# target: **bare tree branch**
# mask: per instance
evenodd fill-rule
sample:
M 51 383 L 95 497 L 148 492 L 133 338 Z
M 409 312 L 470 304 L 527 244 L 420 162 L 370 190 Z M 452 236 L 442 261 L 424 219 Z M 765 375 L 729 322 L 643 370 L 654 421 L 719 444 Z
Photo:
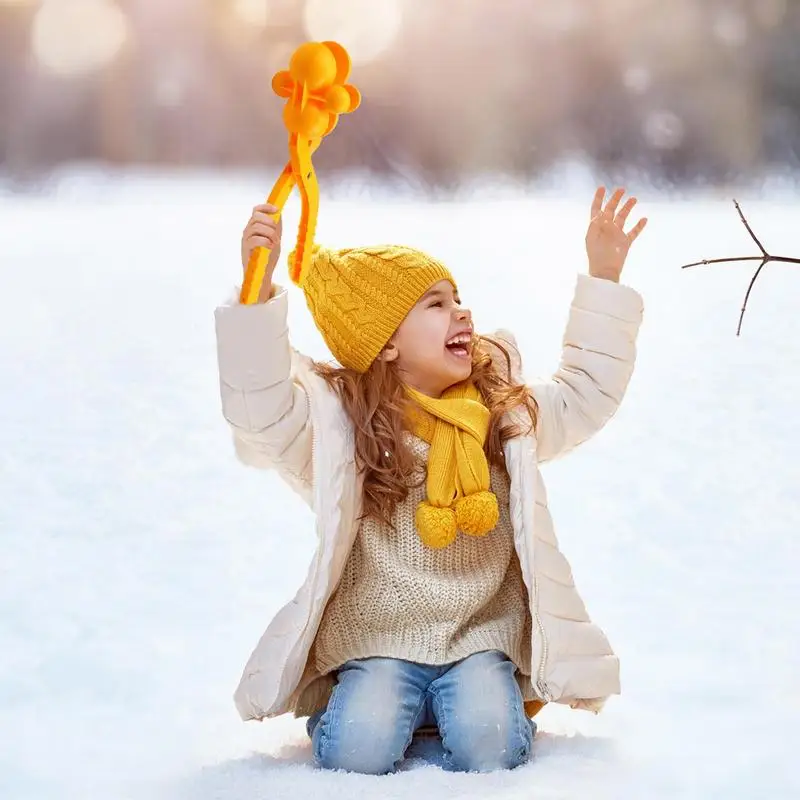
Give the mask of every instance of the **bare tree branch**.
M 754 274 L 749 284 L 740 313 L 736 336 L 739 336 L 741 331 L 744 315 L 749 297 L 754 284 L 761 271 L 768 261 L 768 257 L 765 256 L 761 263 Z
M 781 256 L 774 256 L 769 254 L 753 231 L 738 202 L 734 199 L 733 201 L 739 216 L 748 233 L 760 250 L 762 255 L 758 256 L 746 256 L 723 258 L 707 259 L 683 265 L 680 269 L 685 269 L 697 266 L 724 263 L 759 261 L 759 265 L 748 286 L 740 313 L 736 336 L 740 335 L 744 316 L 748 301 L 755 282 L 765 265 L 772 262 L 800 264 L 800 258 L 796 258 Z
M 744 215 L 738 202 L 734 199 L 733 201 L 739 216 L 743 224 L 765 258 L 769 258 L 770 257 L 764 247 L 756 236 Z

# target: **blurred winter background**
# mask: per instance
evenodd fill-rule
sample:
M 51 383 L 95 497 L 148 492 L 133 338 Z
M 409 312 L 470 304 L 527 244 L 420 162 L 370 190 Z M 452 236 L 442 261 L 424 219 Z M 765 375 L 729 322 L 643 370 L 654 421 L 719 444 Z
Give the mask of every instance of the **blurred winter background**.
M 800 797 L 795 755 L 800 704 L 800 593 L 798 579 L 800 397 L 800 273 L 795 265 L 769 264 L 755 288 L 740 339 L 734 332 L 753 263 L 681 270 L 679 265 L 699 258 L 757 254 L 729 199 L 735 195 L 770 252 L 799 257 L 797 178 L 800 147 L 800 0 L 0 0 L 0 799 L 5 800 L 243 800 L 420 798 L 784 800 Z M 306 39 L 338 39 L 350 49 L 364 104 L 328 137 L 315 157 L 322 191 L 318 239 L 334 246 L 401 240 L 432 251 L 451 265 L 483 331 L 503 326 L 516 332 L 530 375 L 554 369 L 576 273 L 586 269 L 583 240 L 594 183 L 625 181 L 651 222 L 634 248 L 623 278 L 643 293 L 646 310 L 635 377 L 617 418 L 600 435 L 545 471 L 556 528 L 588 607 L 621 656 L 623 691 L 598 718 L 551 706 L 540 714 L 535 763 L 509 775 L 453 776 L 420 764 L 386 780 L 315 772 L 302 723 L 290 718 L 244 725 L 230 700 L 245 661 L 267 621 L 301 584 L 315 545 L 311 514 L 273 476 L 237 464 L 219 405 L 213 314 L 241 278 L 239 236 L 252 206 L 266 196 L 287 156 L 280 100 L 270 92 L 271 76 Z M 290 329 L 296 347 L 318 358 L 326 354 L 297 289 L 290 287 Z M 290 245 L 299 215 L 296 195 L 284 211 Z
M 563 159 L 583 158 L 605 171 L 636 168 L 646 172 L 654 183 L 714 182 L 797 166 L 800 143 L 800 1 L 785 0 L 445 0 L 0 0 L 0 168 L 10 180 L 26 184 L 71 161 L 118 165 L 232 167 L 275 166 L 284 156 L 282 122 L 269 80 L 303 39 L 337 38 L 349 47 L 355 63 L 354 78 L 368 102 L 347 122 L 347 132 L 330 138 L 318 157 L 322 170 L 357 169 L 445 186 L 476 173 L 505 173 L 518 177 L 537 176 Z

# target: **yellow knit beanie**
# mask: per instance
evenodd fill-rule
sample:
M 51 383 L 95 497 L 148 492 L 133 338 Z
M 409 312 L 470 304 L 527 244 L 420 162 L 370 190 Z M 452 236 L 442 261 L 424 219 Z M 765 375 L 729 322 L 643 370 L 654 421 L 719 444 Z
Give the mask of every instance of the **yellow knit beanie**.
M 443 264 L 421 251 L 404 246 L 390 245 L 331 250 L 315 244 L 309 268 L 295 281 L 304 291 L 310 312 L 327 345 L 338 362 L 343 366 L 363 373 L 368 369 L 409 312 L 424 294 L 438 281 L 447 280 L 456 285 L 450 272 Z M 290 265 L 294 263 L 295 252 L 289 255 Z

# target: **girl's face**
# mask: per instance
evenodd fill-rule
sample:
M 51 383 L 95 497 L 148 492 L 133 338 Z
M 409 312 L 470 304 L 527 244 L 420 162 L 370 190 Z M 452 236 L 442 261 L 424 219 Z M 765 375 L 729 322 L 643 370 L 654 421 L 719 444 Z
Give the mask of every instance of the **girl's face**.
M 472 349 L 473 329 L 470 311 L 461 307 L 457 291 L 448 280 L 442 280 L 433 285 L 408 314 L 384 350 L 382 358 L 395 362 L 401 377 L 408 385 L 429 396 L 438 398 L 449 387 L 468 378 L 472 371 Z

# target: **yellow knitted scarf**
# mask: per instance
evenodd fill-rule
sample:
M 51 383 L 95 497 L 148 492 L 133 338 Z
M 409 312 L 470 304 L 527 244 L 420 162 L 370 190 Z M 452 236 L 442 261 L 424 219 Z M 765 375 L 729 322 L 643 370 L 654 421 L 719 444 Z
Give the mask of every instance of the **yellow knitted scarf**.
M 427 500 L 419 504 L 415 517 L 418 534 L 426 546 L 443 549 L 455 540 L 458 529 L 472 536 L 484 536 L 496 526 L 499 514 L 496 496 L 490 490 L 490 473 L 484 447 L 489 424 L 490 413 L 473 383 L 466 382 L 450 388 L 437 400 L 408 387 L 406 391 L 413 401 L 409 410 L 409 425 L 413 433 L 430 444 L 427 471 Z

